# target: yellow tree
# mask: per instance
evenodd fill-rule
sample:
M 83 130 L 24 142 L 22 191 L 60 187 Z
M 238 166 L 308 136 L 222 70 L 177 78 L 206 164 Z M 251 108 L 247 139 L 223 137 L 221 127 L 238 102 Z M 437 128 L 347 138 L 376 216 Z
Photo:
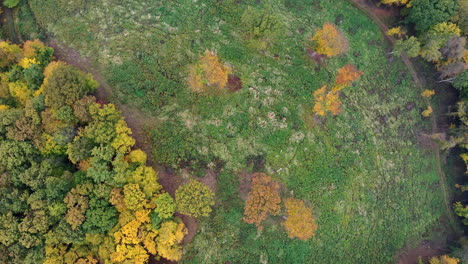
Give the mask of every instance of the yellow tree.
M 334 25 L 330 23 L 325 23 L 322 28 L 318 30 L 312 38 L 315 43 L 315 49 L 317 53 L 331 57 L 341 54 L 347 51 L 349 46 L 348 41 L 341 31 Z
M 280 204 L 281 200 L 279 192 L 280 188 L 279 183 L 271 180 L 271 177 L 263 173 L 256 173 L 253 177 L 251 190 L 248 195 L 248 196 L 244 210 L 244 215 L 243 220 L 248 223 L 252 224 L 256 224 L 257 228 L 261 230 L 262 228 L 261 223 L 270 215 L 278 215 L 280 212 Z
M 285 200 L 285 205 L 287 212 L 287 220 L 283 223 L 286 229 L 290 238 L 294 238 L 296 237 L 302 240 L 306 240 L 314 236 L 317 229 L 317 225 L 314 218 L 313 219 L 312 210 L 305 205 L 304 202 L 298 199 L 290 198 Z
M 218 57 L 214 52 L 210 51 L 206 51 L 204 55 L 200 56 L 198 62 L 190 66 L 189 65 L 188 80 L 188 85 L 194 92 L 201 93 L 209 91 L 215 92 L 225 88 L 225 87 L 228 82 L 228 76 L 231 72 L 231 68 L 221 63 Z
M 433 257 L 429 260 L 429 264 L 456 264 L 460 263 L 460 260 L 456 258 L 452 258 L 447 255 L 442 255 L 444 256 L 437 257 Z

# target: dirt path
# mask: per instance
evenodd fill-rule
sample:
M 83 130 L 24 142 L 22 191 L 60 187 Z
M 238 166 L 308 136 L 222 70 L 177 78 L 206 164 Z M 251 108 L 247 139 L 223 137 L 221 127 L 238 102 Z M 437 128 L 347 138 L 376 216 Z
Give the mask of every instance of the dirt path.
M 440 180 L 440 186 L 445 206 L 449 224 L 454 234 L 461 235 L 461 232 L 457 223 L 456 217 L 452 209 L 452 205 L 446 176 L 442 168 L 441 161 L 440 149 L 437 144 L 433 144 L 432 148 L 436 162 L 436 167 Z M 389 29 L 389 27 L 386 23 L 382 21 L 380 13 L 382 9 L 377 7 L 368 1 L 362 0 L 346 0 L 364 13 L 375 22 L 382 32 L 385 37 L 392 45 L 395 43 L 396 39 L 390 36 L 387 36 L 386 33 Z M 419 77 L 414 65 L 406 55 L 402 53 L 401 58 L 407 67 L 411 75 L 414 82 L 421 92 L 423 92 L 426 86 L 425 81 Z M 435 115 L 430 116 L 432 134 L 435 134 L 439 132 L 437 121 Z M 439 252 L 442 247 L 438 246 L 433 247 L 425 245 L 421 245 L 418 249 L 422 247 L 424 253 L 433 252 Z M 404 259 L 400 259 L 398 263 L 413 263 L 410 254 L 403 255 Z M 431 105 L 429 99 L 424 97 L 425 105 L 430 106 Z

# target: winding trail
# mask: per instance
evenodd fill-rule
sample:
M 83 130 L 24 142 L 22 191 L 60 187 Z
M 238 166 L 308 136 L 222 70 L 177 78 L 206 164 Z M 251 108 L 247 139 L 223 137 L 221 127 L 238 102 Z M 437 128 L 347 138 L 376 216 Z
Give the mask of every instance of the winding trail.
M 457 223 L 457 219 L 452 208 L 450 193 L 446 175 L 441 166 L 441 155 L 439 146 L 436 144 L 431 144 L 434 157 L 436 161 L 435 165 L 440 179 L 440 186 L 449 223 L 452 232 L 458 236 L 462 236 L 462 231 Z M 377 8 L 367 1 L 363 0 L 345 0 L 360 10 L 371 19 L 378 26 L 389 43 L 394 45 L 396 39 L 393 37 L 385 34 L 389 30 L 389 26 L 378 16 L 377 16 L 375 11 Z M 416 86 L 420 89 L 421 93 L 425 90 L 426 84 L 424 79 L 419 77 L 414 65 L 406 54 L 402 53 L 401 55 L 401 59 L 408 69 Z M 437 122 L 436 115 L 430 115 L 431 127 L 431 133 L 434 134 L 440 132 Z M 427 106 L 431 106 L 429 99 L 423 96 L 424 101 Z

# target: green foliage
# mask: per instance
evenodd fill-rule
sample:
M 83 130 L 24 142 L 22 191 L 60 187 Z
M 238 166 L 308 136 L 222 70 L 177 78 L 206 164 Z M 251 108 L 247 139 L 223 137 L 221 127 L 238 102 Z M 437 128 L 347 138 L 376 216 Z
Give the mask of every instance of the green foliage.
M 283 33 L 285 28 L 282 20 L 280 16 L 272 10 L 267 8 L 263 8 L 261 9 L 250 6 L 248 6 L 243 13 L 241 17 L 241 25 L 248 39 L 251 39 L 253 45 L 258 48 L 263 49 L 267 46 L 270 41 L 274 41 L 276 37 L 278 37 Z
M 5 0 L 3 1 L 3 5 L 4 5 L 9 8 L 13 8 L 17 6 L 20 2 L 22 0 Z
M 420 43 L 416 37 L 412 36 L 405 40 L 397 40 L 394 45 L 394 52 L 398 53 L 405 52 L 410 58 L 418 56 L 420 52 Z
M 176 197 L 177 211 L 183 214 L 189 215 L 195 217 L 208 216 L 212 210 L 211 208 L 214 204 L 214 194 L 209 187 L 196 180 L 190 180 L 189 182 L 179 187 L 176 191 Z
M 423 32 L 435 25 L 439 23 L 449 21 L 452 16 L 457 12 L 458 8 L 458 4 L 456 0 L 415 0 L 411 2 L 411 6 L 408 17 L 408 21 L 414 23 L 418 31 Z
M 406 69 L 398 58 L 389 64 L 384 55 L 388 47 L 376 25 L 345 1 L 310 0 L 264 1 L 185 1 L 181 4 L 124 0 L 111 7 L 102 1 L 89 2 L 86 8 L 63 1 L 28 0 L 39 23 L 50 28 L 58 39 L 91 57 L 103 68 L 116 96 L 121 102 L 138 108 L 155 118 L 157 122 L 146 122 L 154 138 L 153 151 L 156 160 L 171 167 L 203 170 L 224 166 L 218 176 L 217 205 L 210 216 L 200 220 L 199 232 L 185 254 L 186 263 L 258 263 L 262 261 L 270 263 L 392 263 L 397 250 L 408 244 L 418 244 L 418 238 L 432 230 L 443 212 L 435 164 L 426 150 L 421 150 L 417 134 L 430 128 L 421 119 L 418 109 L 423 109 L 424 104 Z M 240 185 L 238 171 L 264 171 L 271 175 L 298 198 L 314 204 L 319 228 L 316 237 L 306 242 L 291 241 L 281 227 L 282 217 L 272 217 L 260 235 L 255 227 L 242 222 L 243 202 L 239 196 L 245 184 Z M 185 92 L 187 66 L 193 63 L 206 50 L 214 50 L 242 81 L 242 90 L 220 97 L 201 97 Z M 315 119 L 310 111 L 313 92 L 332 80 L 337 69 L 350 62 L 365 73 L 359 81 L 343 93 L 343 112 L 336 117 L 324 120 Z M 306 43 L 325 22 L 335 22 L 349 41 L 349 51 L 316 67 L 305 52 Z M 261 52 L 249 47 L 248 30 L 242 26 L 241 16 L 250 5 L 257 10 L 267 10 L 282 20 L 285 30 Z M 111 162 L 119 165 L 119 179 L 133 174 L 121 159 Z M 100 135 L 108 129 L 92 129 Z M 105 17 L 94 10 L 106 10 Z M 95 133 L 86 134 L 93 142 Z
M 44 82 L 44 92 L 47 106 L 57 109 L 65 105 L 71 106 L 76 101 L 80 99 L 88 93 L 93 91 L 97 88 L 97 84 L 90 78 L 93 78 L 84 74 L 72 66 L 68 65 L 60 65 L 53 69 L 50 76 L 47 76 Z
M 153 210 L 159 215 L 157 216 L 161 219 L 166 219 L 172 217 L 176 209 L 176 205 L 172 197 L 167 193 L 163 193 L 163 194 L 158 195 L 154 201 L 157 207 Z
M 454 81 L 453 84 L 454 87 L 460 91 L 460 97 L 466 99 L 468 95 L 468 71 L 464 71 L 464 72 L 457 76 Z
M 89 201 L 89 208 L 86 212 L 86 220 L 82 223 L 82 228 L 85 233 L 92 234 L 104 234 L 116 225 L 117 221 L 117 211 L 107 200 L 96 198 L 98 197 L 92 197 Z

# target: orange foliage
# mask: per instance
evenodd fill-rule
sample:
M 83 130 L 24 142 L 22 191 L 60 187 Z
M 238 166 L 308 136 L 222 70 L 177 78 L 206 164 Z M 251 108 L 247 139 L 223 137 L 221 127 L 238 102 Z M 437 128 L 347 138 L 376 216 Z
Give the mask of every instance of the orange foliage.
M 214 90 L 219 90 L 224 88 L 228 82 L 228 76 L 231 72 L 231 68 L 225 65 L 220 62 L 218 57 L 215 53 L 210 51 L 206 51 L 204 55 L 199 57 L 199 61 L 195 64 L 190 66 L 189 69 L 188 84 L 193 91 L 200 93 L 210 90 L 210 88 L 214 88 Z
M 348 86 L 354 81 L 360 78 L 363 73 L 363 72 L 358 70 L 353 64 L 347 64 L 338 70 L 338 73 L 336 78 L 335 87 L 342 87 L 341 89 L 337 88 L 336 90 L 340 90 L 345 87 Z
M 317 225 L 313 217 L 311 209 L 307 208 L 303 201 L 297 199 L 289 198 L 285 200 L 285 204 L 287 211 L 287 219 L 284 224 L 290 238 L 296 237 L 302 240 L 306 240 L 314 236 L 317 229 Z
M 327 92 L 327 86 L 323 86 L 322 88 L 314 92 L 314 97 L 316 101 L 316 103 L 313 108 L 314 112 L 321 116 L 323 116 L 328 112 L 329 112 L 333 115 L 338 115 L 341 111 L 341 102 L 339 99 L 339 93 L 332 90 Z
M 281 199 L 279 193 L 280 185 L 276 182 L 271 180 L 271 177 L 263 173 L 256 173 L 252 180 L 252 186 L 248 196 L 244 210 L 245 217 L 242 217 L 244 221 L 251 224 L 255 223 L 257 227 L 261 230 L 262 228 L 261 223 L 266 219 L 269 214 L 274 215 L 278 215 L 280 212 L 280 205 Z
M 46 46 L 40 40 L 36 39 L 32 41 L 30 40 L 26 41 L 23 46 L 23 55 L 26 57 L 31 58 L 36 56 L 37 54 L 37 50 L 42 49 L 44 49 Z
M 312 39 L 316 43 L 315 49 L 317 53 L 329 56 L 335 56 L 343 53 L 347 51 L 348 47 L 348 42 L 345 36 L 340 32 L 336 26 L 330 23 L 325 23 L 322 28 L 318 30 L 315 34 Z

